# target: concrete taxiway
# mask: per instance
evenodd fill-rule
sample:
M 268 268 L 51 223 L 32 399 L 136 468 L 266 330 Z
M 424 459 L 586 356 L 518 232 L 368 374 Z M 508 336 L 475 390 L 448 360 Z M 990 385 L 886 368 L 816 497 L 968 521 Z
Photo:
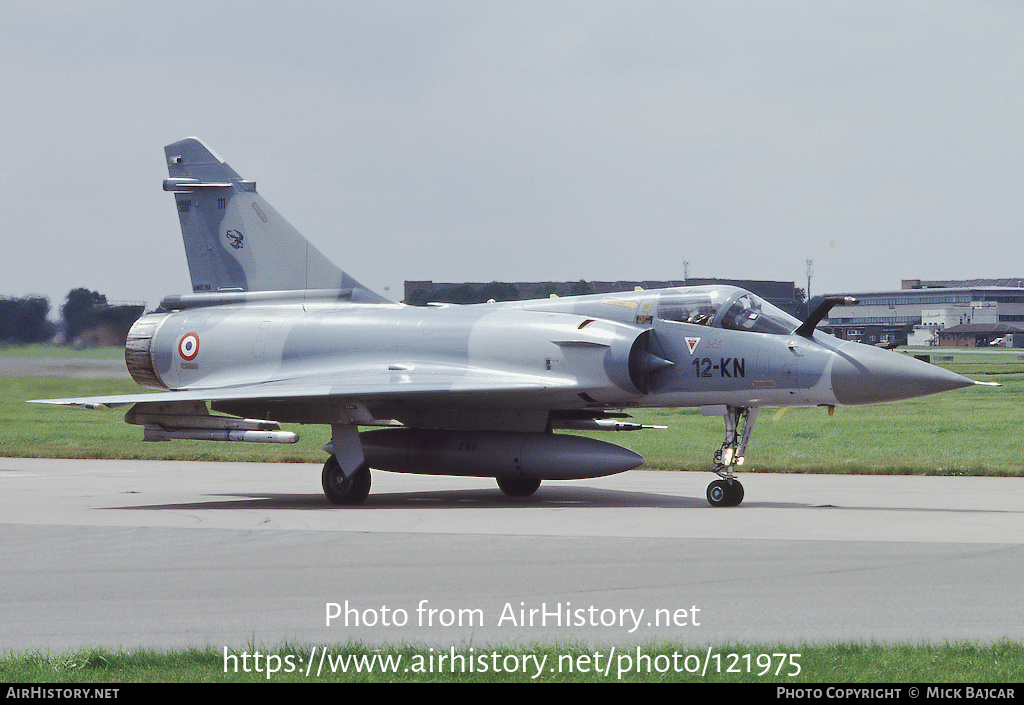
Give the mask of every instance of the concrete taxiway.
M 842 640 L 931 642 L 1024 639 L 1024 614 L 1018 596 L 1024 577 L 1024 478 L 745 475 L 746 500 L 737 508 L 710 508 L 703 496 L 711 474 L 638 471 L 592 480 L 547 483 L 530 499 L 507 499 L 489 479 L 409 476 L 375 472 L 370 498 L 359 508 L 331 507 L 319 492 L 320 468 L 314 465 L 0 458 L 0 648 L 9 652 L 39 647 L 57 650 L 92 645 L 135 647 L 272 647 L 289 643 L 416 642 L 439 647 L 580 639 L 596 646 L 670 640 L 696 645 L 736 641 L 771 644 Z

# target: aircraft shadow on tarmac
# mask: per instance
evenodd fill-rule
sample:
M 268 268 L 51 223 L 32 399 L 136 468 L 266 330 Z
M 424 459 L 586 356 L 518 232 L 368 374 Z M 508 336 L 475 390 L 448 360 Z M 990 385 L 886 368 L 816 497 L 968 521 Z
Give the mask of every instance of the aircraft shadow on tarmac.
M 249 510 L 289 509 L 342 511 L 362 511 L 378 509 L 428 509 L 483 508 L 492 509 L 589 507 L 596 508 L 617 508 L 632 507 L 713 509 L 704 497 L 687 497 L 647 492 L 636 492 L 587 487 L 553 487 L 543 487 L 530 497 L 516 498 L 505 496 L 497 488 L 465 489 L 371 494 L 362 504 L 349 507 L 337 506 L 330 503 L 321 495 L 306 494 L 240 493 L 201 496 L 194 502 L 124 507 L 119 509 L 142 510 L 221 510 L 226 509 Z
M 363 511 L 378 509 L 435 509 L 442 510 L 460 508 L 491 509 L 542 508 L 641 508 L 729 510 L 710 506 L 704 497 L 690 497 L 641 491 L 633 491 L 588 487 L 549 486 L 528 497 L 507 497 L 496 488 L 460 489 L 440 489 L 436 491 L 399 492 L 371 494 L 362 504 L 347 507 L 331 504 L 321 494 L 311 494 L 246 492 L 198 496 L 196 501 L 109 508 L 133 510 L 276 510 Z M 971 514 L 1024 514 L 1024 510 L 906 506 L 848 506 L 794 502 L 745 502 L 738 509 L 800 509 Z

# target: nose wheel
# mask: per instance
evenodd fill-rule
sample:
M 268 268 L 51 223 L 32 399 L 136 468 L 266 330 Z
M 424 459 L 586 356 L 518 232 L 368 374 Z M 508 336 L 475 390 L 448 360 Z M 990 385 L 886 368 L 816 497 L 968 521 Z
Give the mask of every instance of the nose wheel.
M 726 426 L 726 437 L 720 450 L 715 453 L 713 470 L 721 479 L 712 482 L 707 489 L 707 500 L 713 506 L 718 507 L 737 506 L 742 502 L 744 495 L 743 487 L 735 477 L 733 469 L 743 464 L 746 450 L 758 415 L 758 407 L 739 407 L 727 406 L 724 417 Z
M 734 479 L 730 480 L 721 479 L 712 482 L 707 489 L 707 500 L 712 506 L 719 507 L 736 506 L 740 504 L 744 495 L 744 491 L 740 482 Z

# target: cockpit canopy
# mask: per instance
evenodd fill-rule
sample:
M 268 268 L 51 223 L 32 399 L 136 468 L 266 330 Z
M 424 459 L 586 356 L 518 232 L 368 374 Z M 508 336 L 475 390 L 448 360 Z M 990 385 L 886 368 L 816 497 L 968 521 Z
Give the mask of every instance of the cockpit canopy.
M 667 290 L 661 294 L 658 304 L 658 316 L 661 320 L 717 327 L 735 330 L 784 335 L 792 334 L 800 324 L 799 320 L 759 297 L 744 290 L 732 287 L 692 287 Z

